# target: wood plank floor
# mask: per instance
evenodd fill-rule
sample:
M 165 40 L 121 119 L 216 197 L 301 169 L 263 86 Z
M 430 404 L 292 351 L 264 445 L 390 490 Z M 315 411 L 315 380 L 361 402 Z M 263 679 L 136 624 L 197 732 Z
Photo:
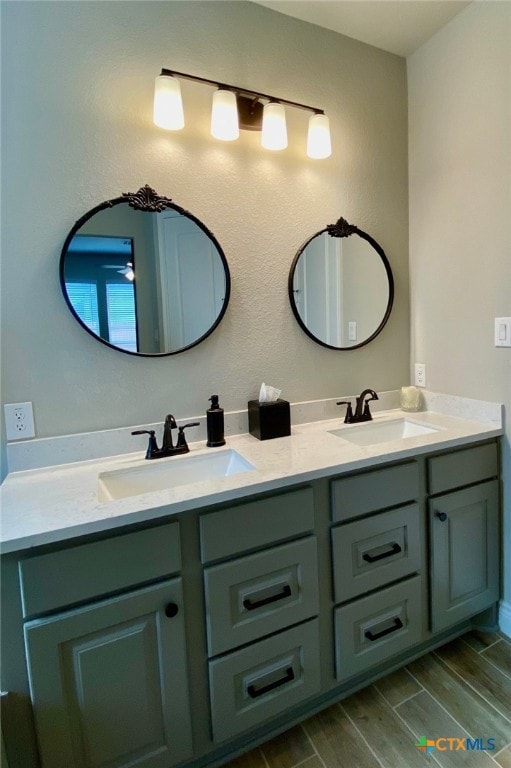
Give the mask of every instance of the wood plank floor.
M 439 768 L 511 768 L 511 641 L 503 635 L 472 632 L 444 646 L 322 712 L 229 764 L 226 768 L 408 768 Z M 486 747 L 488 738 L 494 739 L 495 750 L 433 749 L 428 756 L 415 745 L 423 735 L 428 739 L 453 738 L 452 747 L 461 746 L 457 739 L 482 739 Z

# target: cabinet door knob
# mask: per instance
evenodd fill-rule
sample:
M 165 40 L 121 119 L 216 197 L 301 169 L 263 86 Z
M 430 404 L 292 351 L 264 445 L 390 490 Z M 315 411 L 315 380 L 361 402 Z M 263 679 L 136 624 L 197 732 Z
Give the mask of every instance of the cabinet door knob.
M 436 512 L 436 515 L 441 522 L 445 522 L 446 521 L 448 516 L 447 515 L 445 512 Z
M 171 602 L 171 603 L 167 604 L 165 608 L 165 614 L 168 618 L 172 618 L 176 616 L 178 613 L 179 609 L 177 605 L 177 604 Z

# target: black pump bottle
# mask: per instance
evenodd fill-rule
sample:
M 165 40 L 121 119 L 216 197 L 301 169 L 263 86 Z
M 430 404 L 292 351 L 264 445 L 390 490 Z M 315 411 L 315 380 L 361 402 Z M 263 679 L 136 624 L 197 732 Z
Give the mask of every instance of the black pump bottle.
M 212 395 L 209 399 L 211 402 L 211 408 L 207 410 L 207 447 L 217 447 L 225 445 L 224 432 L 224 410 L 219 405 L 219 395 Z

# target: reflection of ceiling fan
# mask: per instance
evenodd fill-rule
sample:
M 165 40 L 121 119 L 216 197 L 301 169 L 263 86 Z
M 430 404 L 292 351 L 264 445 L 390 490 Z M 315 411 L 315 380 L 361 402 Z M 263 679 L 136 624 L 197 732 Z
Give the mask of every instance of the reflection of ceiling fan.
M 101 266 L 106 269 L 114 269 L 120 274 L 124 275 L 128 280 L 133 281 L 135 276 L 133 269 L 133 265 L 131 261 L 127 261 L 126 267 L 119 269 L 119 264 L 115 265 L 107 264 Z

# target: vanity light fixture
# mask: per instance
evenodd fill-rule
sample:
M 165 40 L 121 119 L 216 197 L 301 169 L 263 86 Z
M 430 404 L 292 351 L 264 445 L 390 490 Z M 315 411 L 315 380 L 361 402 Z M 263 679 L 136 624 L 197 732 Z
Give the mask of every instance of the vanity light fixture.
M 321 109 L 254 91 L 163 68 L 156 78 L 154 97 L 154 124 L 168 130 L 181 130 L 185 125 L 179 78 L 202 83 L 216 88 L 213 97 L 211 120 L 211 133 L 213 137 L 227 142 L 239 138 L 239 129 L 261 131 L 261 144 L 265 149 L 278 150 L 284 149 L 288 146 L 285 112 L 285 106 L 306 110 L 313 113 L 309 120 L 307 144 L 307 155 L 314 159 L 322 159 L 331 156 L 331 143 L 328 118 Z
M 211 120 L 211 132 L 212 136 L 220 140 L 229 141 L 239 139 L 239 126 L 236 99 L 236 94 L 232 91 L 220 88 L 214 92 L 213 97 Z
M 263 111 L 262 127 L 261 144 L 264 148 L 272 150 L 281 150 L 287 148 L 287 130 L 284 107 L 280 102 L 271 101 L 264 106 Z
M 184 126 L 184 116 L 180 85 L 179 80 L 173 77 L 167 77 L 162 74 L 156 78 L 154 100 L 153 120 L 156 125 L 167 130 L 181 130 Z

